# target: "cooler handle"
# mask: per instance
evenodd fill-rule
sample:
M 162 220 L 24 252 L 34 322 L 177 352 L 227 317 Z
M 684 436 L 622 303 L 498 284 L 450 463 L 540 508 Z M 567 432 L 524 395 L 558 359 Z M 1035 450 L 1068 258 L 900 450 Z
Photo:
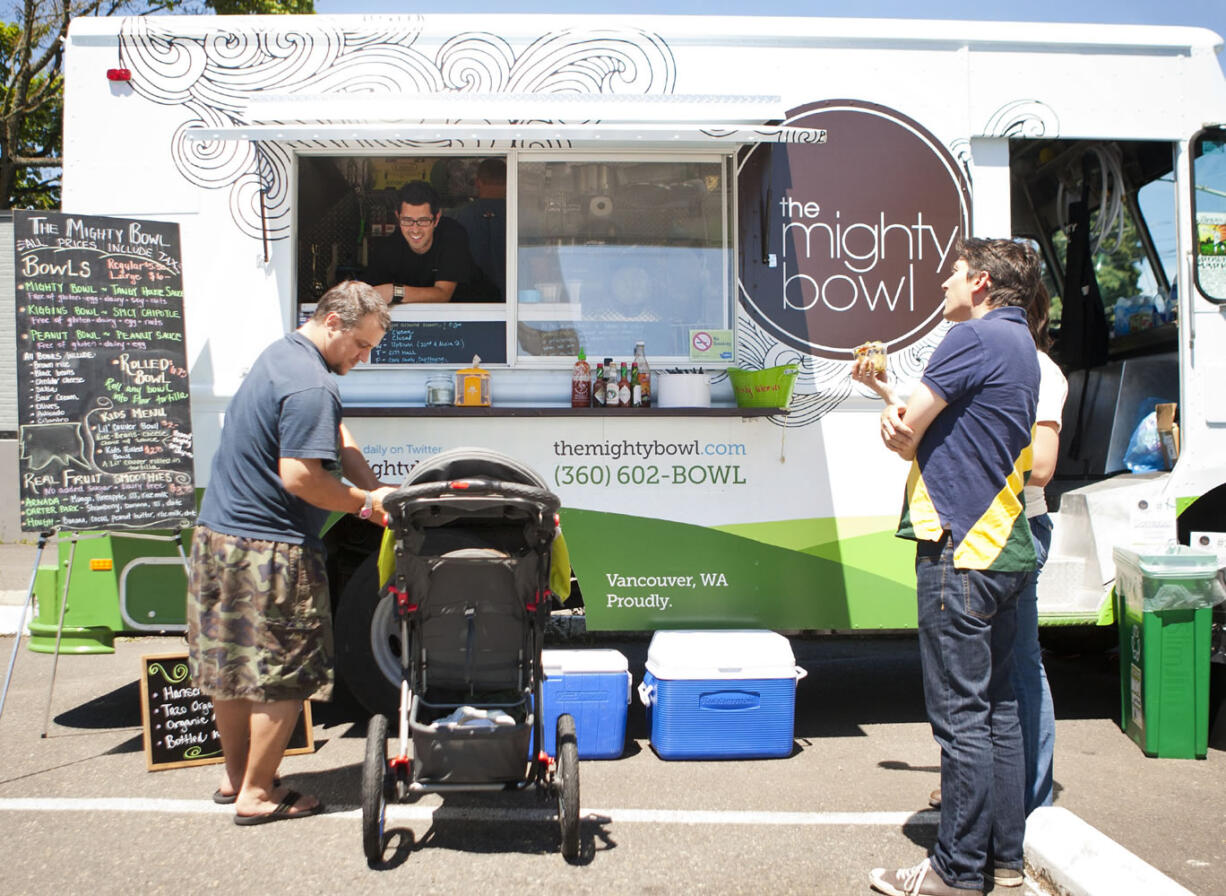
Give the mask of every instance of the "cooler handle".
M 794 669 L 796 676 L 797 683 L 798 682 L 806 677 L 808 673 L 803 667 L 795 666 Z
M 631 705 L 633 693 L 633 680 L 631 672 L 627 671 L 627 681 L 628 685 L 627 690 L 627 706 Z
M 650 707 L 652 703 L 652 696 L 654 689 L 654 685 L 648 685 L 645 680 L 638 686 L 637 690 L 641 701 L 645 707 Z

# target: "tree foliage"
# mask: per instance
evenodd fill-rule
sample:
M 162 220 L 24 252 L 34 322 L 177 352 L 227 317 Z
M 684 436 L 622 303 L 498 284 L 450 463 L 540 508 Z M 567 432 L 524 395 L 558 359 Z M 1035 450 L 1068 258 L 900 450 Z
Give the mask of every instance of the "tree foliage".
M 1100 293 L 1109 321 L 1117 299 L 1139 294 L 1143 266 L 1149 262 L 1131 214 L 1126 212 L 1117 224 L 1118 228 L 1106 237 L 1094 257 L 1094 270 Z M 1063 268 L 1067 261 L 1067 238 L 1063 232 L 1053 234 L 1052 245 Z M 1056 288 L 1052 293 L 1051 321 L 1058 323 L 1062 317 L 1062 303 L 1059 284 L 1055 284 Z M 1091 215 L 1091 232 L 1098 227 L 1098 211 Z
M 45 208 L 54 205 L 58 197 L 53 177 L 45 177 L 37 163 L 58 163 L 58 151 L 62 136 L 62 96 L 57 84 L 40 73 L 39 60 L 27 59 L 24 64 L 19 51 L 24 37 L 23 30 L 19 25 L 4 23 L 0 25 L 0 76 L 3 80 L 3 101 L 0 107 L 0 138 L 3 142 L 3 177 L 2 194 L 10 199 L 8 206 Z M 23 83 L 14 77 L 14 68 L 24 65 L 33 75 Z
M 14 6 L 19 18 L 16 23 L 0 22 L 0 210 L 17 207 L 54 208 L 59 206 L 63 103 L 63 48 L 70 19 L 80 16 L 140 15 L 176 11 L 204 12 L 205 8 L 227 14 L 313 13 L 313 0 L 101 0 L 21 0 Z
M 1095 260 L 1095 269 L 1101 295 L 1106 306 L 1113 307 L 1117 299 L 1137 295 L 1140 291 L 1141 266 L 1146 262 L 1146 254 L 1131 214 L 1125 214 L 1120 229 L 1114 238 L 1106 239 Z

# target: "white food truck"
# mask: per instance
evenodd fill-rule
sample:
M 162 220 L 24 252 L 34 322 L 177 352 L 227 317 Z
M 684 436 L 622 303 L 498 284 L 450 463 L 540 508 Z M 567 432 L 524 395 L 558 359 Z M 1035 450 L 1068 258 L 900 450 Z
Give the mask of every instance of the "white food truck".
M 348 424 L 384 481 L 399 482 L 418 460 L 461 445 L 498 449 L 535 468 L 559 496 L 577 591 L 590 630 L 732 627 L 843 631 L 915 627 L 913 546 L 894 537 L 907 466 L 879 444 L 877 400 L 849 379 L 853 348 L 869 340 L 885 343 L 891 377 L 913 383 L 944 331 L 941 287 L 963 235 L 1030 237 L 1044 255 L 1058 336 L 1054 353 L 1070 380 L 1057 478 L 1049 488 L 1057 529 L 1039 593 L 1043 622 L 1090 624 L 1109 614 L 1113 548 L 1144 530 L 1212 542 L 1226 522 L 1226 84 L 1217 57 L 1222 38 L 1200 28 L 749 17 L 357 15 L 351 16 L 78 18 L 66 45 L 63 211 L 175 222 L 180 231 L 196 486 L 205 489 L 227 403 L 260 350 L 296 325 L 331 284 L 362 275 L 374 241 L 396 235 L 397 190 L 408 181 L 428 180 L 449 216 L 475 199 L 474 174 L 484 159 L 506 164 L 506 201 L 483 217 L 495 230 L 497 285 L 462 302 L 395 305 L 392 330 L 371 361 L 339 380 Z M 158 546 L 114 535 L 81 545 L 79 565 L 105 554 L 115 562 L 76 570 L 63 638 L 81 650 L 104 649 L 110 633 L 181 623 L 183 583 Z M 399 668 L 389 599 L 380 599 L 374 560 L 380 529 L 346 517 L 327 530 L 341 676 L 368 707 L 384 699 Z M 649 408 L 571 408 L 575 354 L 626 363 L 644 341 L 657 401 Z M 427 405 L 427 381 L 474 365 L 489 374 L 490 407 Z M 727 368 L 765 372 L 789 363 L 799 368 L 786 409 L 735 396 Z M 1157 402 L 1175 404 L 1182 444 L 1176 463 L 1133 438 Z M 40 571 L 35 650 L 55 638 L 61 567 Z

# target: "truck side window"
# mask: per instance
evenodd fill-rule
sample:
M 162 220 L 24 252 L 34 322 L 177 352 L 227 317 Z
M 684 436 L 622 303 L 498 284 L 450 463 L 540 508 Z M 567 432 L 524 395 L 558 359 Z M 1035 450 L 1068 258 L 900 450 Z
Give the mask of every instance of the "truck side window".
M 518 223 L 519 357 L 572 357 L 583 345 L 589 357 L 621 355 L 640 339 L 654 357 L 688 359 L 691 334 L 697 330 L 722 330 L 731 327 L 731 235 L 727 159 L 710 154 L 643 161 L 627 158 L 538 159 L 524 155 L 519 162 Z
M 1211 128 L 1201 132 L 1192 141 L 1192 199 L 1195 254 L 1195 282 L 1202 295 L 1213 302 L 1226 302 L 1226 128 Z

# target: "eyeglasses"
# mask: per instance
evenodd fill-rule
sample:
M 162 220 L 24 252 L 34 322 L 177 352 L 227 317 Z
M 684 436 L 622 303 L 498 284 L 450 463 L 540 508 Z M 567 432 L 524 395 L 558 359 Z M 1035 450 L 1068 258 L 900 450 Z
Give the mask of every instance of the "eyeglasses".
M 426 227 L 432 225 L 435 221 L 434 217 L 426 217 L 416 218 L 402 217 L 398 219 L 400 226 L 405 227 L 417 226 L 418 227 Z

